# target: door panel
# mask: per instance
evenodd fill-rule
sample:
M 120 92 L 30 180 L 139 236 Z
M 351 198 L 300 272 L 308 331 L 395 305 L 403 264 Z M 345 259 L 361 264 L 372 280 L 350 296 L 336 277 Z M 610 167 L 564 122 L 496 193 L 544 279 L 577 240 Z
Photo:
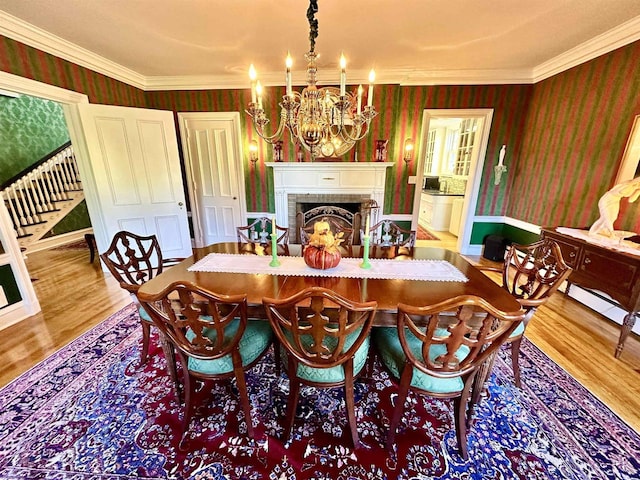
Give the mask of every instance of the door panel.
M 236 240 L 236 227 L 244 225 L 245 210 L 244 203 L 244 182 L 240 149 L 239 126 L 239 116 L 236 112 L 226 113 L 189 113 L 179 114 L 181 131 L 191 183 L 190 187 L 196 246 L 203 246 L 217 242 Z
M 175 130 L 172 112 L 100 105 L 78 105 L 78 115 L 83 139 L 97 193 L 86 200 L 90 202 L 95 198 L 97 205 L 91 205 L 89 211 L 99 209 L 104 230 L 95 236 L 101 250 L 105 249 L 115 233 L 121 229 L 144 235 L 156 234 L 164 255 L 168 257 L 183 257 L 192 255 L 191 241 L 189 232 Z

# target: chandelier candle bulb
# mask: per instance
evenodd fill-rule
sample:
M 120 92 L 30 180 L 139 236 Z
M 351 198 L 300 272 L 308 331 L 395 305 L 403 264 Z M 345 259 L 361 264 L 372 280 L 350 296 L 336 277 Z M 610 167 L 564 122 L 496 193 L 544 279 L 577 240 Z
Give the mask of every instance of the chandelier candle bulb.
M 357 114 L 359 115 L 361 114 L 362 106 L 362 101 L 363 89 L 362 85 L 359 85 L 357 93 Z
M 290 55 L 290 53 L 288 53 L 286 59 L 286 92 L 289 97 L 292 97 L 292 86 L 291 75 L 292 59 Z
M 370 215 L 367 215 L 366 220 L 365 233 L 365 237 L 368 238 L 369 238 L 370 232 Z
M 252 103 L 256 104 L 256 78 L 257 76 L 255 68 L 253 64 L 251 64 L 249 70 L 249 74 L 251 83 L 251 87 Z
M 368 106 L 372 108 L 373 102 L 373 84 L 375 80 L 375 71 L 372 69 L 369 74 L 369 79 L 368 100 Z
M 340 96 L 343 97 L 346 95 L 346 60 L 344 56 L 345 55 L 341 55 L 340 62 L 341 71 L 340 78 Z
M 262 110 L 262 86 L 261 84 L 258 80 L 256 83 L 256 88 L 255 88 L 257 96 L 257 105 L 258 109 Z

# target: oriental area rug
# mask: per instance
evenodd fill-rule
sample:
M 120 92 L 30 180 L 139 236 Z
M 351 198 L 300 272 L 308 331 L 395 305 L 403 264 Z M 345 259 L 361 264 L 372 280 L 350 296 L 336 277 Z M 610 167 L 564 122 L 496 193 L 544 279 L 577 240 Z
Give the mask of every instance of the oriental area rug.
M 418 229 L 416 238 L 419 240 L 439 240 L 439 238 L 426 229 L 419 225 L 418 224 Z
M 203 384 L 199 392 L 204 405 L 196 414 L 183 445 L 179 445 L 181 406 L 174 395 L 156 334 L 152 338 L 155 350 L 146 365 L 139 366 L 140 334 L 136 310 L 131 304 L 0 390 L 0 480 L 252 479 L 287 480 L 308 479 L 640 479 L 640 437 L 632 429 L 529 342 L 523 342 L 521 359 L 524 384 L 522 391 L 513 386 L 511 372 L 504 360 L 506 352 L 498 359 L 469 436 L 469 461 L 465 461 L 458 455 L 450 402 L 409 395 L 394 451 L 388 453 L 383 446 L 396 389 L 387 376 L 377 365 L 373 382 L 356 384 L 356 408 L 362 447 L 356 451 L 351 448 L 341 392 L 303 388 L 294 433 L 289 442 L 282 442 L 282 416 L 287 404 L 288 380 L 275 374 L 272 355 L 268 355 L 247 374 L 258 438 L 255 442 L 245 437 L 246 427 L 233 382 L 226 385 Z

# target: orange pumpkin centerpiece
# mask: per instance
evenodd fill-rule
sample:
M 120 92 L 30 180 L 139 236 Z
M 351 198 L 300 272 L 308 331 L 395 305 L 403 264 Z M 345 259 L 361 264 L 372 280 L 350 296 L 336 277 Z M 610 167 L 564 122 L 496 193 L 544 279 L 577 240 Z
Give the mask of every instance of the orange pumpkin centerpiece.
M 329 223 L 323 219 L 314 224 L 314 232 L 309 235 L 309 245 L 305 248 L 304 255 L 305 263 L 310 267 L 318 269 L 327 269 L 335 267 L 339 264 L 341 257 L 340 251 L 338 247 L 343 240 L 343 231 L 335 235 L 331 232 Z

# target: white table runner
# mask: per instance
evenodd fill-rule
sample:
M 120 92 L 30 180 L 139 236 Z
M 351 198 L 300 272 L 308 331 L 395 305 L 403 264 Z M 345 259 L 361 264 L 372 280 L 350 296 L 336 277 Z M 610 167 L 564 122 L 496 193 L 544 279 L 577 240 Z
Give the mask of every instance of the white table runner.
M 416 280 L 429 281 L 443 281 L 466 282 L 467 278 L 454 266 L 443 260 L 404 260 L 400 261 L 385 259 L 370 259 L 371 269 L 365 269 L 359 267 L 363 259 L 353 258 L 342 258 L 337 267 L 325 270 L 316 269 L 306 266 L 303 257 L 277 256 L 281 265 L 277 267 L 268 266 L 272 259 L 268 256 L 211 253 L 187 269 L 191 271 L 283 275 L 333 277 Z

